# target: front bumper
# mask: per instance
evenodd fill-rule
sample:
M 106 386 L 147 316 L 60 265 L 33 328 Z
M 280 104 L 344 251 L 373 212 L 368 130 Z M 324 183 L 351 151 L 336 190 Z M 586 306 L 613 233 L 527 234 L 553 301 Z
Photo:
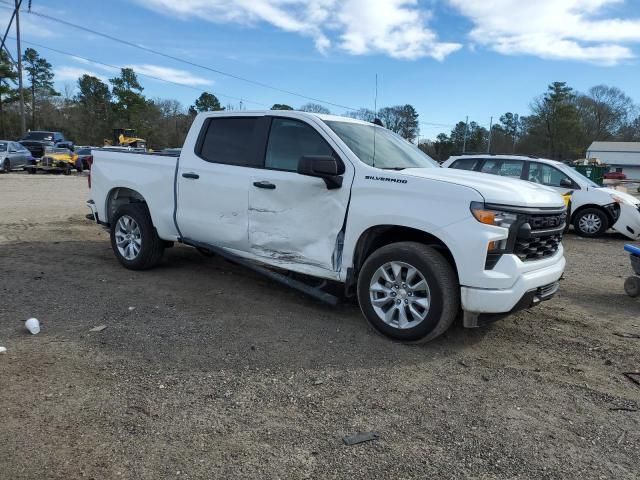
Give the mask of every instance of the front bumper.
M 626 204 L 621 204 L 620 209 L 620 214 L 618 220 L 613 224 L 612 228 L 616 231 L 624 235 L 633 240 L 636 240 L 640 238 L 640 207 L 638 207 Z
M 530 307 L 542 301 L 552 298 L 558 290 L 558 282 L 564 271 L 566 261 L 562 255 L 551 264 L 544 267 L 528 271 L 520 274 L 514 284 L 508 288 L 481 288 L 465 286 L 461 287 L 461 298 L 462 308 L 465 313 L 465 326 L 474 327 L 487 322 L 491 316 L 496 319 L 521 309 Z

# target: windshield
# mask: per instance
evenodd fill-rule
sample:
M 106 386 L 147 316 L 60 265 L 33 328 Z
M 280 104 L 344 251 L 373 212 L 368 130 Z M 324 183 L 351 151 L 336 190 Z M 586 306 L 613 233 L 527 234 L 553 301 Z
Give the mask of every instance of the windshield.
M 63 154 L 71 154 L 71 152 L 69 149 L 56 147 L 46 147 L 44 151 L 48 153 Z
M 351 122 L 337 121 L 328 121 L 324 121 L 345 143 L 351 150 L 363 163 L 383 169 L 426 168 L 435 168 L 439 167 L 438 163 L 413 145 L 389 130 L 377 126 Z
M 36 131 L 32 132 L 28 132 L 24 138 L 26 140 L 42 140 L 49 141 L 53 140 L 53 134 L 50 132 L 41 132 Z
M 568 174 L 572 178 L 579 181 L 589 187 L 594 188 L 600 188 L 600 185 L 599 185 L 573 168 L 565 164 L 557 165 L 558 168 Z

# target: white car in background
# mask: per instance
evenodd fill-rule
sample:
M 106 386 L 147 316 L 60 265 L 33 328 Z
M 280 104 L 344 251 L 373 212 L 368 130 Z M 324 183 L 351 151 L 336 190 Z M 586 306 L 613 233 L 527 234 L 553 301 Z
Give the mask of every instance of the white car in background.
M 445 168 L 449 168 L 480 172 L 520 179 L 550 187 L 562 194 L 571 193 L 571 216 L 570 221 L 579 235 L 587 237 L 601 236 L 609 227 L 633 240 L 640 238 L 640 199 L 626 193 L 600 186 L 568 165 L 557 161 L 533 157 L 511 155 L 469 154 L 460 156 L 452 156 L 441 165 Z

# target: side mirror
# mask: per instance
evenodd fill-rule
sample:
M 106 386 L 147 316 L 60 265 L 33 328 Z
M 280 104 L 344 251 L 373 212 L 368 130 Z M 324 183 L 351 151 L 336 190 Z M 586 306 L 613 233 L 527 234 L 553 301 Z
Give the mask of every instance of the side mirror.
M 304 156 L 299 159 L 297 171 L 299 174 L 323 179 L 328 189 L 334 189 L 341 188 L 343 181 L 342 175 L 345 173 L 345 168 L 342 162 L 332 156 Z
M 567 178 L 563 178 L 560 182 L 560 187 L 567 188 L 573 188 L 574 186 L 572 181 Z

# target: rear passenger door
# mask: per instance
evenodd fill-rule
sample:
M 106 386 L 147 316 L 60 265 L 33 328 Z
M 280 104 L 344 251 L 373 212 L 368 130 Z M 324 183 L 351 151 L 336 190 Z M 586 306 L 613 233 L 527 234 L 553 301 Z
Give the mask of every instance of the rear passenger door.
M 250 248 L 252 253 L 268 262 L 290 270 L 331 278 L 335 278 L 340 268 L 343 229 L 353 175 L 353 169 L 349 162 L 340 159 L 330 137 L 324 135 L 314 126 L 298 119 L 276 117 L 272 119 L 265 155 L 264 169 L 255 171 L 250 181 L 248 211 Z M 297 169 L 299 158 L 311 155 L 330 155 L 346 164 L 341 188 L 329 189 L 322 179 L 298 174 Z
M 176 219 L 182 238 L 241 251 L 248 251 L 248 219 L 247 221 L 249 180 L 256 168 L 262 168 L 264 145 L 266 134 L 263 116 L 249 117 L 234 116 L 224 117 L 213 116 L 205 119 L 194 151 L 183 151 L 180 158 L 176 181 L 177 202 Z

